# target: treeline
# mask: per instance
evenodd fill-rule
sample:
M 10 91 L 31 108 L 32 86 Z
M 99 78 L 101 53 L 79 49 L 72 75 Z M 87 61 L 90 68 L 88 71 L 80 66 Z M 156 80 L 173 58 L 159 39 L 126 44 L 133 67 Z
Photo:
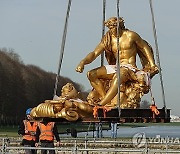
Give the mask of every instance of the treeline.
M 4 48 L 0 50 L 0 125 L 8 125 L 17 124 L 17 122 L 25 116 L 25 112 L 27 108 L 36 106 L 40 103 L 44 102 L 44 100 L 52 99 L 53 95 L 56 74 L 49 72 L 47 72 L 36 66 L 32 65 L 25 65 L 18 54 L 15 53 L 13 49 L 8 49 Z M 82 91 L 83 87 L 77 83 L 74 82 L 67 78 L 60 76 L 58 86 L 58 95 L 60 95 L 60 91 L 62 86 L 69 82 L 73 83 L 75 87 L 78 91 Z M 82 94 L 86 94 L 85 92 Z

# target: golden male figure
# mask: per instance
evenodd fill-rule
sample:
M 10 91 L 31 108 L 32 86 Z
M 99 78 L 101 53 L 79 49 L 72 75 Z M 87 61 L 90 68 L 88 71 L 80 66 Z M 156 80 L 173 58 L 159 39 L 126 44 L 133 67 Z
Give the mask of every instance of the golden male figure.
M 158 73 L 158 69 L 155 63 L 151 47 L 149 46 L 147 42 L 142 39 L 137 33 L 132 31 L 125 28 L 124 21 L 121 17 L 118 21 L 116 17 L 112 17 L 106 21 L 105 24 L 109 29 L 109 30 L 104 36 L 101 41 L 94 50 L 87 55 L 79 64 L 76 69 L 77 72 L 83 72 L 85 65 L 89 64 L 95 60 L 103 51 L 105 51 L 107 60 L 109 65 L 96 68 L 92 70 L 87 73 L 88 78 L 93 88 L 100 94 L 101 98 L 99 105 L 105 105 L 108 103 L 116 96 L 118 87 L 117 83 L 116 68 L 116 61 L 118 57 L 120 62 L 120 84 L 124 84 L 126 82 L 130 80 L 136 80 L 136 76 L 135 73 L 139 70 L 136 65 L 136 55 L 138 54 L 144 57 L 147 65 L 146 67 L 146 71 L 150 72 L 151 77 L 157 73 Z M 102 83 L 100 79 L 112 79 L 111 85 L 110 89 L 106 93 Z M 119 44 L 120 58 L 117 53 L 118 52 L 117 47 L 117 22 L 119 22 Z

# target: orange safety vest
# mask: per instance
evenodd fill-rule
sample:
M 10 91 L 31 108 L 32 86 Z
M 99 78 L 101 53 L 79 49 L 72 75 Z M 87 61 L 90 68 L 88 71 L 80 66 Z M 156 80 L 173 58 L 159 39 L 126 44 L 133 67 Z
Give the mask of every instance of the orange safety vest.
M 54 141 L 52 140 L 54 140 L 54 136 L 53 132 L 54 124 L 56 123 L 52 122 L 50 122 L 46 125 L 45 125 L 42 123 L 38 123 L 39 128 L 41 133 L 40 134 L 40 140 Z
M 35 142 L 35 136 L 37 128 L 38 123 L 36 122 L 33 123 L 33 125 L 31 125 L 30 121 L 26 120 L 23 120 L 23 121 L 25 128 L 25 132 L 26 130 L 30 133 L 28 134 L 23 135 L 23 139 L 27 140 L 31 141 L 29 140 L 34 140 Z

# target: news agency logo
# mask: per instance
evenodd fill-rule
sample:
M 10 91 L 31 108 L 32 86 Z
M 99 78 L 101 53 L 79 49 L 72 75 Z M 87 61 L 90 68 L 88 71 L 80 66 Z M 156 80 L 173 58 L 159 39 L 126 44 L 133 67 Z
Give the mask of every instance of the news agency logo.
M 140 133 L 137 133 L 133 136 L 132 141 L 134 146 L 139 148 L 144 146 L 146 143 L 146 137 L 144 132 Z
M 146 143 L 159 144 L 168 144 L 166 143 L 175 144 L 180 144 L 180 138 L 177 137 L 175 138 L 167 136 L 168 137 L 161 137 L 160 135 L 156 135 L 156 137 L 150 137 L 146 138 L 146 136 L 144 132 L 140 132 L 142 133 L 137 133 L 133 136 L 132 141 L 134 146 L 139 148 L 145 146 Z

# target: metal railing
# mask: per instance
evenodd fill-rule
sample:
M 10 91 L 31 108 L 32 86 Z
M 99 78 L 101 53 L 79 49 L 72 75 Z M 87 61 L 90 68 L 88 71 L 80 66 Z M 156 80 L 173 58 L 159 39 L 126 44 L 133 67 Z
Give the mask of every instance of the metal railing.
M 57 154 L 58 153 L 71 153 L 75 154 L 82 153 L 80 154 L 104 153 L 131 154 L 140 154 L 138 153 L 145 154 L 160 154 L 167 153 L 165 154 L 174 153 L 180 153 L 180 143 L 157 143 L 155 144 L 150 142 L 146 143 L 142 147 L 138 148 L 139 147 L 134 146 L 131 140 L 113 140 L 109 139 L 105 140 L 105 139 L 102 140 L 98 139 L 98 140 L 91 138 L 92 139 L 87 138 L 81 139 L 83 138 L 78 138 L 74 139 L 70 138 L 66 138 L 62 139 L 62 146 L 60 147 L 51 148 L 35 147 L 24 147 L 20 144 L 20 140 L 15 140 L 8 138 L 2 138 L 0 142 L 0 153 L 5 154 L 9 154 L 22 153 L 26 150 L 30 150 L 33 149 L 37 150 L 38 153 L 40 153 L 40 150 L 44 149 L 45 150 L 55 150 Z M 16 142 L 16 146 L 15 144 L 14 142 Z M 70 144 L 72 145 L 67 145 Z

